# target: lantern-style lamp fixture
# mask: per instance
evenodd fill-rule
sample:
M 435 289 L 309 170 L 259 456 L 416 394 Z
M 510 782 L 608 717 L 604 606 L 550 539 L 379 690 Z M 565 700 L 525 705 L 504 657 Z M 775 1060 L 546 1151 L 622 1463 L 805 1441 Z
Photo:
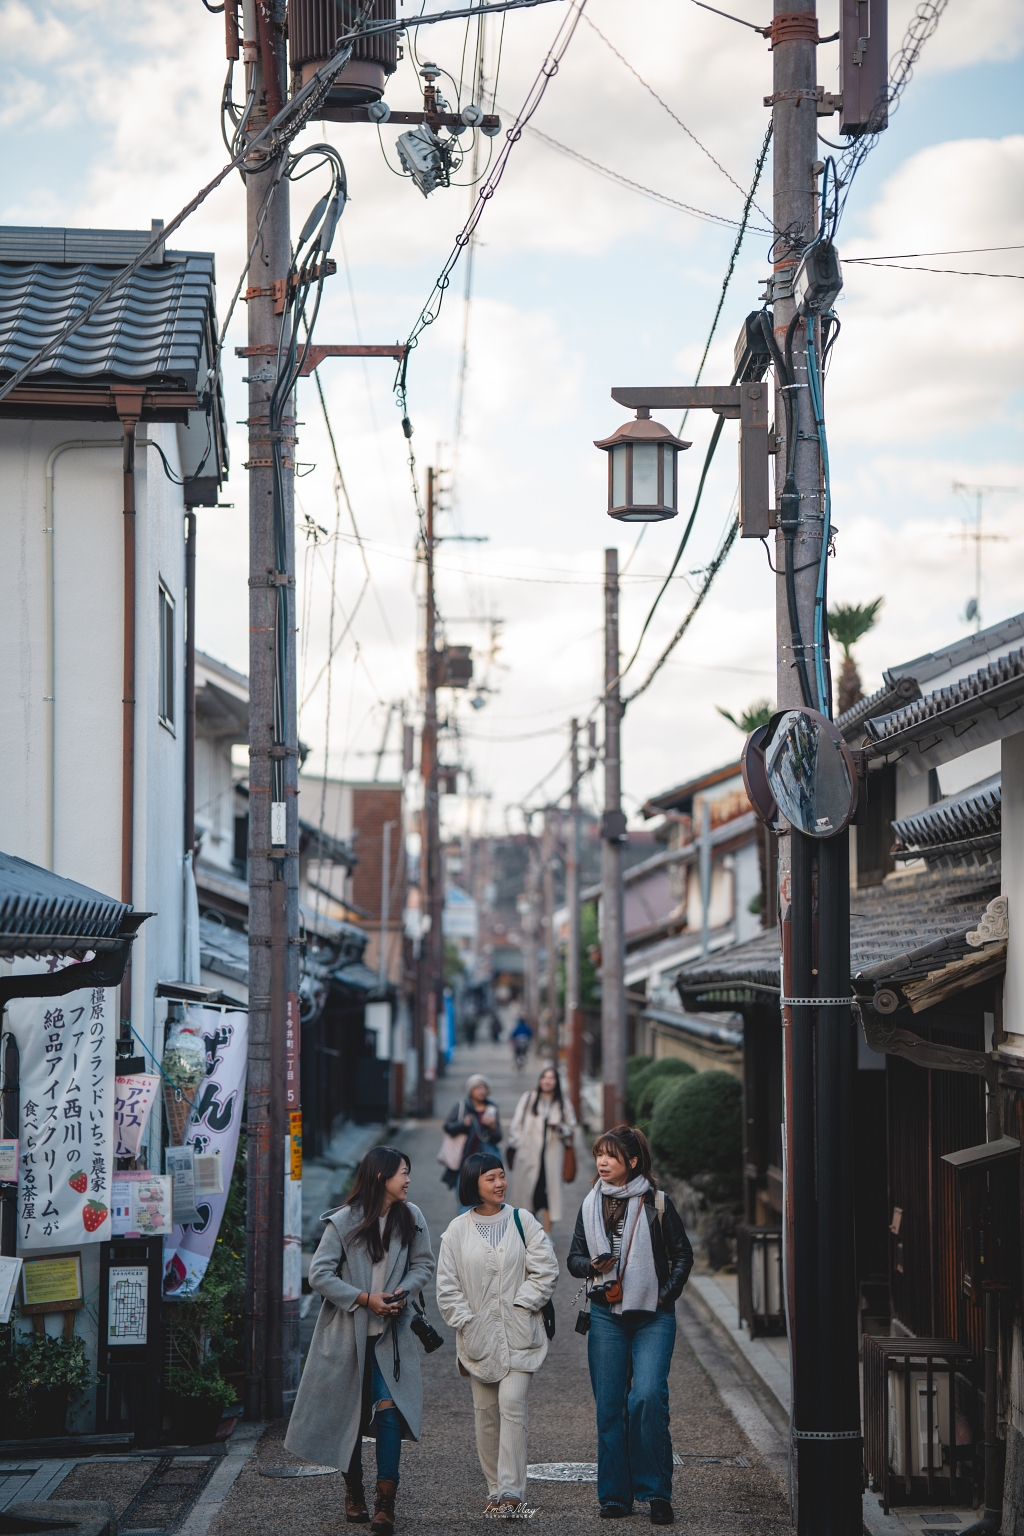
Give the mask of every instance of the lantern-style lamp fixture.
M 651 419 L 649 407 L 638 407 L 635 420 L 626 423 L 607 439 L 596 441 L 594 445 L 608 453 L 609 473 L 609 516 L 623 522 L 657 522 L 677 516 L 677 486 L 676 461 L 678 452 L 689 448 L 691 444 L 672 435 L 666 427 Z

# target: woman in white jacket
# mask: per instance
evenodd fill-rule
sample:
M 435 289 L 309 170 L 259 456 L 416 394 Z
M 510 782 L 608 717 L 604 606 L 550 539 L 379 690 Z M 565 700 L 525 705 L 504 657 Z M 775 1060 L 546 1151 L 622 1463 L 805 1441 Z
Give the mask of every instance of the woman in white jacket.
M 509 1195 L 513 1205 L 527 1208 L 541 1219 L 546 1232 L 550 1232 L 551 1222 L 560 1220 L 563 1214 L 562 1191 L 565 1151 L 573 1142 L 576 1120 L 571 1101 L 563 1095 L 557 1069 L 550 1063 L 543 1068 L 536 1089 L 525 1092 L 519 1100 L 510 1129 L 507 1144 L 510 1179 Z
M 525 1503 L 527 1459 L 528 1393 L 532 1375 L 545 1360 L 548 1344 L 541 1313 L 554 1291 L 559 1266 L 549 1240 L 532 1213 L 505 1205 L 506 1180 L 501 1158 L 489 1150 L 466 1158 L 460 1174 L 460 1202 L 471 1208 L 454 1220 L 441 1237 L 435 1294 L 441 1316 L 456 1333 L 459 1371 L 471 1378 L 479 1460 L 489 1489 L 486 1512 L 512 1513 Z

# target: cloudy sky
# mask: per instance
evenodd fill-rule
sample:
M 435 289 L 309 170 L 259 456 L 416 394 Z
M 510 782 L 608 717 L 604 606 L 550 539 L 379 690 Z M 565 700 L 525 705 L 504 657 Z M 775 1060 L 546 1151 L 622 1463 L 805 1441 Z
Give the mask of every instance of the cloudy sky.
M 522 140 L 481 223 L 474 264 L 462 436 L 453 444 L 465 307 L 462 267 L 409 365 L 409 408 L 418 463 L 448 470 L 440 532 L 486 538 L 441 546 L 439 596 L 449 640 L 474 645 L 484 708 L 459 698 L 446 758 L 470 769 L 475 799 L 446 803 L 450 821 L 520 825 L 516 805 L 562 792 L 567 720 L 591 712 L 600 686 L 603 548 L 616 543 L 624 566 L 622 636 L 627 655 L 679 541 L 679 521 L 637 533 L 605 517 L 605 458 L 591 446 L 624 418 L 608 396 L 612 385 L 693 381 L 735 234 L 733 228 L 666 205 L 599 174 L 549 141 L 670 199 L 735 221 L 765 131 L 772 58 L 758 35 L 682 0 L 590 0 L 563 64 Z M 952 483 L 1024 488 L 1021 429 L 1024 284 L 1014 280 L 848 265 L 827 403 L 837 547 L 829 582 L 834 600 L 885 599 L 878 626 L 859 648 L 865 686 L 876 686 L 882 668 L 967 633 L 964 606 L 973 592 L 973 499 Z M 223 162 L 217 111 L 225 70 L 222 23 L 196 0 L 8 0 L 0 4 L 5 162 L 3 223 L 139 228 L 172 215 Z M 418 603 L 414 507 L 389 362 L 337 360 L 321 370 L 362 552 L 343 502 L 339 523 L 320 405 L 311 382 L 301 386 L 298 502 L 301 736 L 312 748 L 308 768 L 323 771 L 329 684 L 331 775 L 371 777 L 391 704 L 415 716 Z M 895 116 L 856 179 L 838 240 L 843 258 L 1024 245 L 1024 136 L 1020 131 L 1024 11 L 1011 0 L 949 5 Z M 714 706 L 739 710 L 774 688 L 774 590 L 761 544 L 737 543 L 702 612 L 652 688 L 626 714 L 624 742 L 627 806 L 735 755 L 742 741 Z M 394 172 L 397 127 L 317 125 L 299 143 L 325 136 L 345 157 L 351 195 L 317 334 L 322 341 L 390 342 L 406 337 L 470 208 L 465 186 L 423 196 Z M 198 642 L 237 668 L 247 669 L 246 475 L 236 467 L 224 496 L 235 508 L 201 512 Z M 729 519 L 735 487 L 734 428 L 727 425 L 688 552 L 651 626 L 631 678 L 640 679 L 678 623 Z M 489 21 L 488 74 L 504 121 L 514 117 L 568 8 L 561 0 L 506 19 Z M 986 624 L 1024 608 L 1024 494 L 1012 488 L 985 497 L 981 608 Z M 222 310 L 244 261 L 244 193 L 237 177 L 214 195 L 171 244 L 215 251 Z M 739 259 L 703 380 L 728 381 L 734 337 L 767 272 L 767 239 L 751 232 Z M 447 23 L 422 32 L 418 53 L 459 77 L 465 24 Z M 909 266 L 1024 274 L 1022 249 L 912 261 Z M 240 316 L 229 339 L 225 365 L 230 420 L 245 415 Z M 691 497 L 712 421 L 689 420 L 694 447 L 682 462 L 680 505 Z M 410 48 L 386 95 L 395 109 L 419 104 Z M 305 518 L 337 537 L 334 663 L 326 670 L 334 539 L 306 539 Z M 295 229 L 319 193 L 311 178 L 293 189 Z M 890 49 L 901 39 L 913 6 L 891 0 Z M 820 81 L 836 89 L 836 44 L 820 48 Z M 731 0 L 734 13 L 764 24 L 768 0 Z M 232 427 L 233 464 L 246 458 L 243 429 Z M 825 1 L 820 32 L 835 29 L 835 1 Z M 757 201 L 768 206 L 770 164 Z

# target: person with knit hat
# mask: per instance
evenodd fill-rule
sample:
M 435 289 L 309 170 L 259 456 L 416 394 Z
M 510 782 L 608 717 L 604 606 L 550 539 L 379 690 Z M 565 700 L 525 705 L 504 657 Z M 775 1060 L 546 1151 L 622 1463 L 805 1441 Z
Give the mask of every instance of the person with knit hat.
M 457 1192 L 461 1167 L 467 1158 L 479 1152 L 493 1150 L 503 1139 L 498 1107 L 490 1096 L 490 1086 L 486 1077 L 477 1073 L 467 1077 L 465 1096 L 454 1106 L 444 1126 L 445 1137 L 455 1141 L 462 1140 L 458 1167 L 447 1166 L 441 1179 Z

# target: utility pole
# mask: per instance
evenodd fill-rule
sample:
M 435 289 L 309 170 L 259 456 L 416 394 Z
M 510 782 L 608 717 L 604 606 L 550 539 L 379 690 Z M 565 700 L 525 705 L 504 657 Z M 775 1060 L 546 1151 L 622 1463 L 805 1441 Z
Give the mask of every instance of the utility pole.
M 536 844 L 532 832 L 531 818 L 527 816 L 527 866 L 524 892 L 517 904 L 521 920 L 524 956 L 524 1005 L 526 1017 L 532 1028 L 538 1026 L 540 1009 L 538 965 L 538 895 L 539 875 Z
M 976 633 L 982 628 L 981 597 L 982 559 L 982 542 L 1004 542 L 1006 537 L 996 534 L 984 534 L 982 530 L 983 510 L 983 500 L 986 495 L 1017 492 L 1017 487 L 971 484 L 953 480 L 952 491 L 974 496 L 976 505 L 976 519 L 974 532 L 969 531 L 965 525 L 965 537 L 973 540 L 975 547 L 975 577 L 973 602 L 968 602 L 966 616 L 968 622 L 973 620 Z
M 286 1116 L 286 1016 L 298 997 L 298 891 L 297 740 L 295 690 L 294 517 L 293 508 L 294 404 L 288 404 L 276 496 L 270 416 L 280 336 L 290 317 L 275 314 L 273 284 L 286 284 L 290 265 L 289 186 L 281 159 L 256 158 L 246 163 L 247 247 L 254 249 L 248 288 L 250 587 L 249 716 L 249 1045 L 247 1103 L 246 1415 L 251 1419 L 276 1418 L 290 1411 L 298 1383 L 298 1301 L 283 1301 L 284 1196 Z M 256 94 L 248 129 L 257 133 L 281 107 L 286 87 L 285 36 L 266 5 L 243 5 L 246 90 Z
M 417 1092 L 419 1115 L 429 1117 L 433 1110 L 433 1085 L 438 1071 L 438 1021 L 443 1002 L 443 887 L 440 852 L 437 697 L 438 667 L 434 581 L 434 561 L 436 494 L 436 470 L 428 467 L 424 535 L 425 585 L 424 706 L 420 764 L 423 789 L 420 878 L 421 914 L 427 925 L 420 946 L 417 1010 L 415 1026 L 419 1070 Z
M 855 1045 L 850 1007 L 783 1005 L 787 1268 L 792 1358 L 799 1536 L 859 1536 L 861 1529 L 861 1456 L 853 1238 L 852 1079 Z M 772 289 L 775 337 L 781 354 L 791 347 L 792 382 L 775 377 L 775 423 L 782 440 L 776 457 L 777 679 L 779 708 L 831 709 L 815 686 L 814 615 L 824 512 L 822 467 L 807 385 L 807 320 L 797 321 L 791 282 L 802 252 L 816 233 L 817 87 L 817 20 L 814 0 L 775 0 L 772 32 L 774 161 L 773 220 L 777 234 Z M 782 998 L 837 998 L 849 996 L 849 834 L 814 840 L 784 825 L 778 838 Z M 815 914 L 813 866 L 817 857 L 817 910 Z M 785 421 L 792 401 L 792 433 Z
M 544 989 L 545 1003 L 541 1021 L 540 1036 L 554 1059 L 558 1059 L 557 957 L 554 918 L 554 867 L 555 845 L 554 811 L 549 808 L 544 813 L 541 850 L 543 913 L 543 927 L 545 954 Z
M 621 806 L 621 728 L 618 557 L 617 548 L 605 549 L 605 670 L 604 717 L 604 810 L 602 820 L 602 894 L 601 907 L 602 1007 L 602 1061 L 604 1129 L 622 1122 L 625 1112 L 626 1020 L 624 978 L 624 935 L 622 849 L 627 830 Z
M 566 953 L 565 1009 L 567 1040 L 567 1072 L 570 1098 L 579 1119 L 583 1040 L 583 1020 L 580 1002 L 580 970 L 581 948 L 580 917 L 580 837 L 578 721 L 573 719 L 570 726 L 570 816 L 566 852 L 566 892 L 568 912 L 568 931 Z

